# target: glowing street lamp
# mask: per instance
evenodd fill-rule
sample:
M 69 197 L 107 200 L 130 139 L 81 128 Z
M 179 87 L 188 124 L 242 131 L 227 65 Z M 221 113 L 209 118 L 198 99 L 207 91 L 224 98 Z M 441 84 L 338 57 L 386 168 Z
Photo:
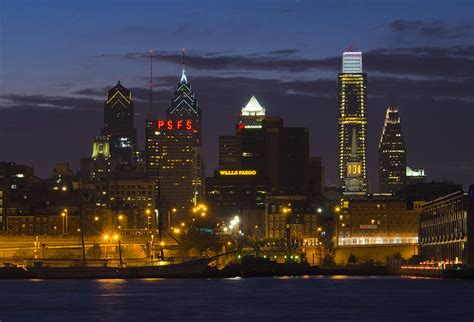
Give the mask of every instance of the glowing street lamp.
M 169 209 L 167 214 L 168 216 L 168 231 L 171 231 L 171 213 L 175 213 L 177 212 L 177 208 L 171 208 L 173 209 Z
M 63 223 L 63 235 L 66 235 L 68 230 L 68 210 L 66 207 L 61 214 L 62 219 Z

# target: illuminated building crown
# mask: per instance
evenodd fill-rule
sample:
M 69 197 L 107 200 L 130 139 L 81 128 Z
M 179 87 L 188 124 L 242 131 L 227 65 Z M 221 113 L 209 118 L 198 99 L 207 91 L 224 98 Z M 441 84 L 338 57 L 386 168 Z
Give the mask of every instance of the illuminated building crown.
M 342 73 L 362 73 L 362 52 L 344 52 L 343 55 Z
M 131 96 L 131 92 L 123 86 L 119 80 L 115 86 L 111 89 L 108 92 L 107 98 L 106 100 L 106 104 L 112 107 L 115 107 L 119 102 L 123 107 L 127 107 L 130 104 L 132 99 Z
M 252 96 L 246 106 L 242 108 L 241 113 L 242 116 L 265 116 L 265 108 L 261 106 L 255 96 Z

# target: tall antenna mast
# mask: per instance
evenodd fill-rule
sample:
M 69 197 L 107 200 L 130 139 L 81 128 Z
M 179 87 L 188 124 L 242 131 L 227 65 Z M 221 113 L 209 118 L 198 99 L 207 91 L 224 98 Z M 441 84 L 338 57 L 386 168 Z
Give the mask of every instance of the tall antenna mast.
M 186 49 L 184 48 L 182 48 L 182 73 L 181 82 L 187 82 L 187 79 L 185 73 L 185 53 Z
M 182 50 L 182 73 L 185 74 L 185 53 L 186 49 L 184 47 Z

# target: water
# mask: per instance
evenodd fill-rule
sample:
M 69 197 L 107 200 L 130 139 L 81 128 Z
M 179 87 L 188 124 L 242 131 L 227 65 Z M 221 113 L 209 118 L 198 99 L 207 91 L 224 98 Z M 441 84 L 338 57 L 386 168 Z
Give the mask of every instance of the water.
M 356 277 L 334 276 L 334 277 L 222 279 L 186 279 L 174 280 L 154 279 L 132 280 L 16 280 L 0 281 L 0 318 L 2 322 L 22 320 L 63 321 L 186 321 L 193 320 L 220 321 L 225 320 L 282 321 L 342 320 L 351 321 L 474 321 L 474 280 L 413 279 L 394 277 Z

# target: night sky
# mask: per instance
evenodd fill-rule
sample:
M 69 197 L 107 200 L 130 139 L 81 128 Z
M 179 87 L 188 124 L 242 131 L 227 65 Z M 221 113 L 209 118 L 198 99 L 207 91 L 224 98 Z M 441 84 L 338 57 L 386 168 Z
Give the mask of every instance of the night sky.
M 327 184 L 336 184 L 337 175 L 337 79 L 343 51 L 349 48 L 364 51 L 364 71 L 368 73 L 368 165 L 372 191 L 377 187 L 377 149 L 387 105 L 399 105 L 408 152 L 408 163 L 413 167 L 424 167 L 430 180 L 448 180 L 467 185 L 474 182 L 474 25 L 473 21 L 474 1 L 310 1 L 306 0 L 230 1 L 160 1 L 122 0 L 106 1 L 40 1 L 0 0 L 0 160 L 32 165 L 37 175 L 47 177 L 56 163 L 67 161 L 77 169 L 80 157 L 91 155 L 93 136 L 98 135 L 103 122 L 103 103 L 107 90 L 119 80 L 132 91 L 136 109 L 135 123 L 139 133 L 139 145 L 143 148 L 144 116 L 148 109 L 149 50 L 154 49 L 155 109 L 164 114 L 180 76 L 180 49 L 187 48 L 187 74 L 203 112 L 203 137 L 208 176 L 217 165 L 217 135 L 232 134 L 240 110 L 253 94 L 267 110 L 267 114 L 283 116 L 286 125 L 310 127 L 311 155 L 322 155 Z

